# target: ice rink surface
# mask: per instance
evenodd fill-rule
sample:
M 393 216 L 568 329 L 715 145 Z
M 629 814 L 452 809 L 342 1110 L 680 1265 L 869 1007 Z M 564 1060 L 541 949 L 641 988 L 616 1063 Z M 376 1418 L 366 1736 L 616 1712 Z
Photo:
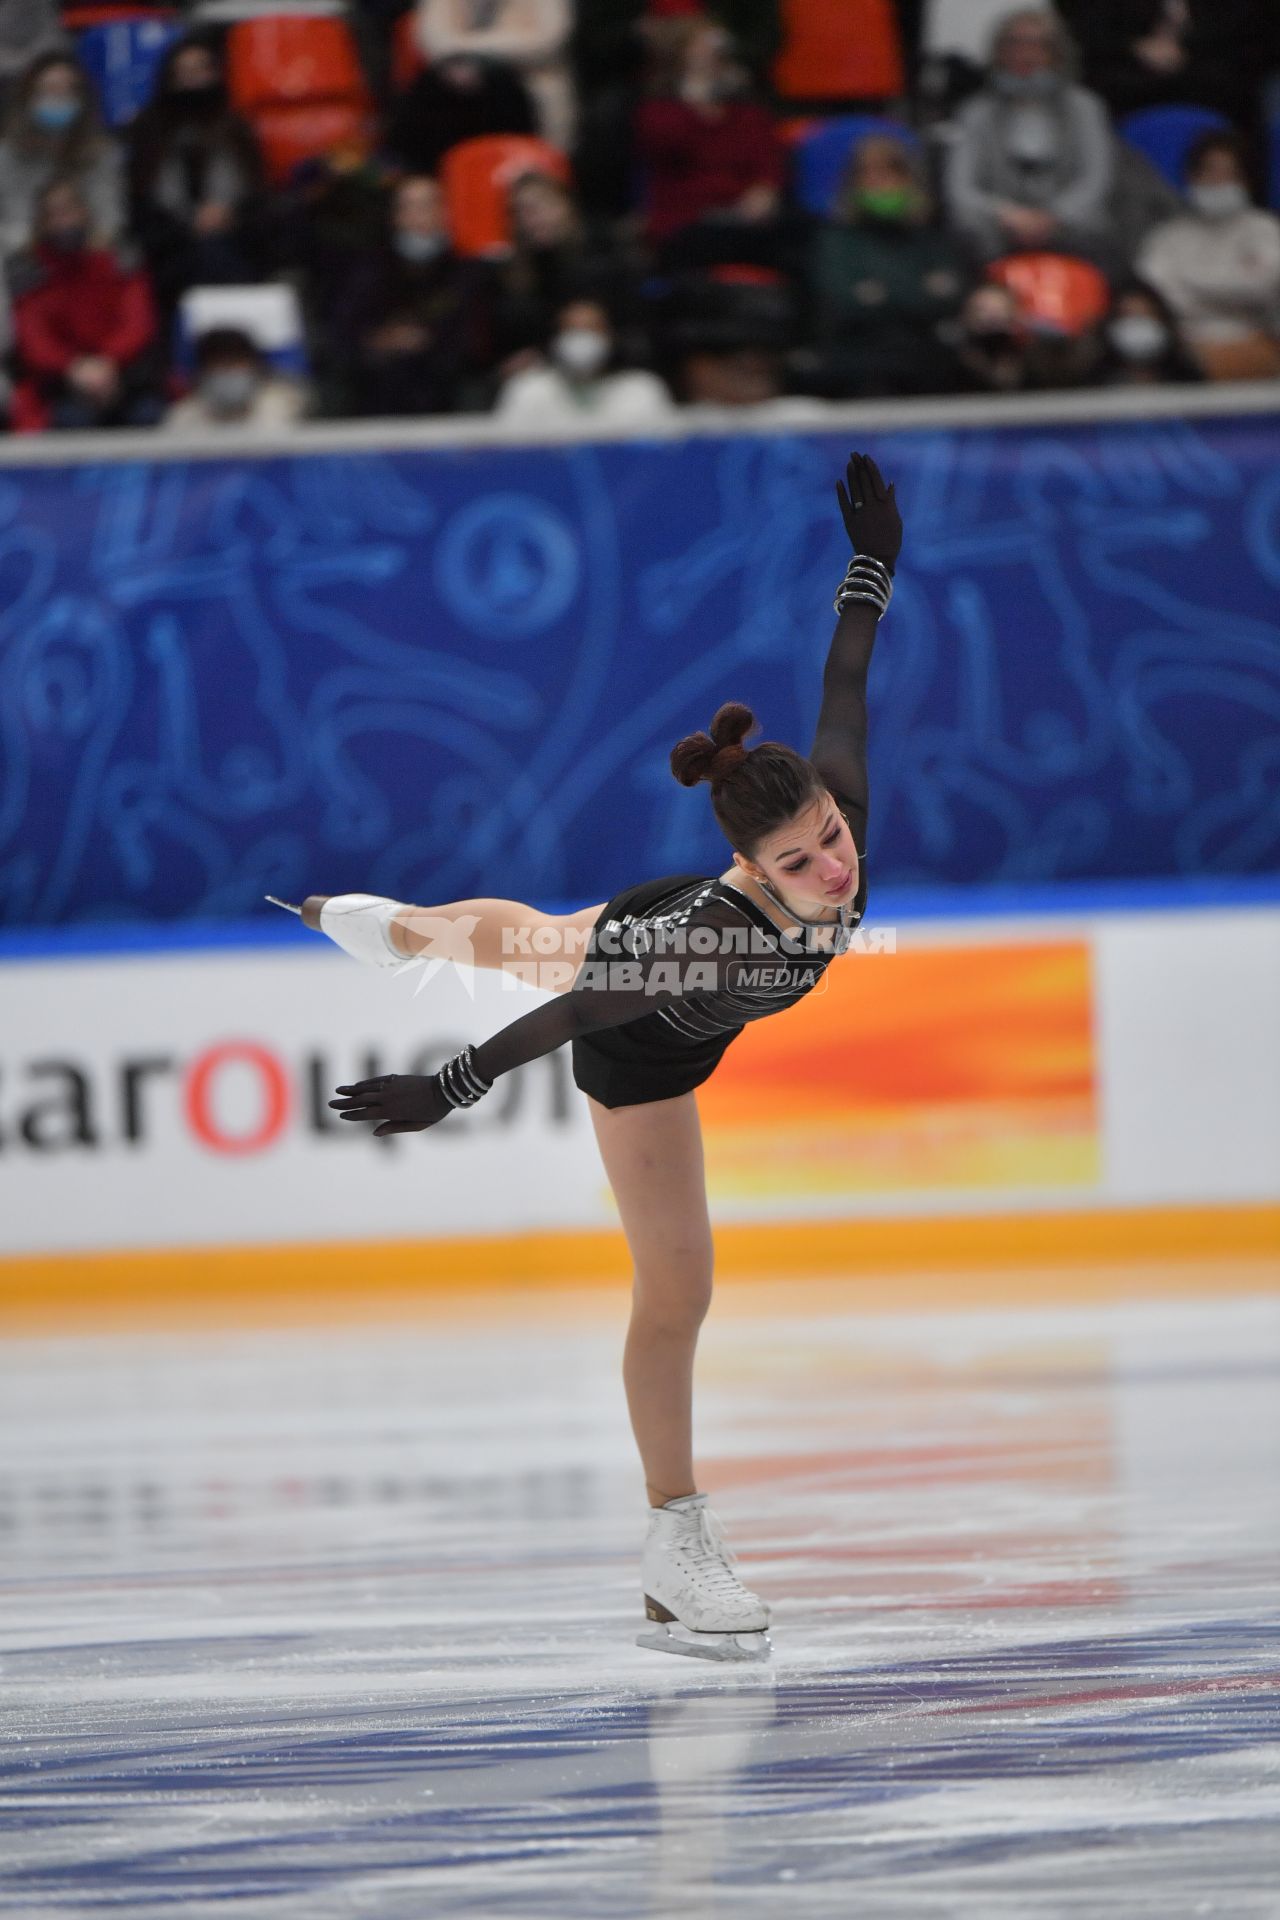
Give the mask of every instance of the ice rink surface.
M 739 1673 L 637 1649 L 643 1496 L 618 1375 L 625 1303 L 606 1293 L 458 1300 L 368 1325 L 10 1340 L 0 1347 L 1 1913 L 232 1916 L 239 1920 L 369 1920 L 815 1917 L 1280 1916 L 1280 1294 L 1235 1290 L 1227 1268 L 1191 1298 L 897 1313 L 854 1309 L 837 1283 L 722 1288 L 699 1353 L 699 1469 L 748 1579 L 774 1606 L 772 1671 Z

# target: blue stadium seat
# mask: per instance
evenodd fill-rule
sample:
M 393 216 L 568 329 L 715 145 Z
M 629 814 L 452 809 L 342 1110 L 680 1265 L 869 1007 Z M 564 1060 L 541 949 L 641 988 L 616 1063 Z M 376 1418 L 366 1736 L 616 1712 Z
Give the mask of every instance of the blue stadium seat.
M 915 150 L 920 146 L 917 135 L 903 123 L 877 115 L 855 114 L 817 122 L 797 133 L 792 142 L 795 193 L 804 210 L 818 217 L 830 215 L 852 148 L 868 134 L 885 134 L 902 140 Z
M 1174 105 L 1137 110 L 1119 121 L 1118 131 L 1128 144 L 1140 151 L 1174 188 L 1181 192 L 1184 185 L 1184 164 L 1187 151 L 1196 138 L 1207 131 L 1232 131 L 1231 122 L 1213 109 L 1194 105 Z
M 298 297 L 293 287 L 285 282 L 232 286 L 207 286 L 191 288 L 181 298 L 174 321 L 173 364 L 184 375 L 193 369 L 195 342 L 201 334 L 215 327 L 236 327 L 252 338 L 276 373 L 304 378 L 310 373 L 310 361 Z
M 86 26 L 76 34 L 76 57 L 93 85 L 107 126 L 117 128 L 127 125 L 150 100 L 164 55 L 183 30 L 179 21 L 138 14 Z

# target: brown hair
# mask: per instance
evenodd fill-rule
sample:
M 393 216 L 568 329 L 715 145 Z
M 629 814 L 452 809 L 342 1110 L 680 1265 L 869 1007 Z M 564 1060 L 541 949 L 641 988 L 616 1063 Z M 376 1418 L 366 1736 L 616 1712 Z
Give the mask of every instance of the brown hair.
M 669 756 L 673 776 L 687 787 L 709 780 L 714 814 L 731 845 L 749 859 L 762 838 L 775 831 L 826 791 L 826 784 L 811 762 L 781 742 L 763 740 L 750 749 L 741 743 L 758 724 L 750 708 L 738 702 L 726 702 L 716 712 L 709 732 L 702 731 L 679 740 Z
M 5 123 L 4 137 L 20 153 L 42 157 L 55 148 L 59 174 L 80 173 L 93 165 L 110 146 L 104 131 L 92 85 L 70 47 L 63 50 L 53 49 L 36 57 L 25 70 L 15 86 Z M 31 107 L 39 81 L 45 73 L 56 68 L 66 68 L 73 74 L 81 111 L 75 124 L 60 135 L 41 132 L 31 117 Z
M 858 196 L 859 181 L 864 158 L 878 150 L 900 168 L 907 183 L 915 189 L 918 203 L 911 224 L 926 224 L 933 217 L 933 205 L 924 168 L 916 151 L 901 137 L 891 132 L 881 133 L 866 133 L 851 149 L 840 184 L 833 211 L 835 218 L 853 224 L 860 214 Z

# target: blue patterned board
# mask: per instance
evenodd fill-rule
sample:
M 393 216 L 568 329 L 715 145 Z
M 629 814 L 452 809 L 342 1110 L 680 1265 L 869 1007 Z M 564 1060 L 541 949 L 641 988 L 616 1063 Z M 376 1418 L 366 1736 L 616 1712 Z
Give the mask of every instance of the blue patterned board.
M 460 449 L 6 470 L 0 474 L 0 925 L 264 915 L 261 895 L 364 888 L 430 903 L 480 893 L 586 903 L 655 872 L 716 870 L 726 857 L 704 793 L 679 789 L 666 768 L 670 745 L 733 696 L 755 706 L 767 735 L 809 745 L 846 543 L 831 489 L 848 448 L 827 434 L 546 449 Z M 899 483 L 908 541 L 871 675 L 871 858 L 877 882 L 916 885 L 1259 874 L 1280 866 L 1280 437 L 1271 419 L 870 435 L 870 448 Z

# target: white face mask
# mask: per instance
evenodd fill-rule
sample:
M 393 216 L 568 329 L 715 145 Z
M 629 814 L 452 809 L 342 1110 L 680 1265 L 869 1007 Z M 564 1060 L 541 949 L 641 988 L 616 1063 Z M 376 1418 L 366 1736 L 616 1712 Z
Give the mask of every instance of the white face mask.
M 609 355 L 610 345 L 607 337 L 589 328 L 567 328 L 556 336 L 553 346 L 554 357 L 563 370 L 571 376 L 586 378 L 599 372 Z
M 1193 207 L 1204 217 L 1211 220 L 1224 219 L 1245 210 L 1250 204 L 1246 188 L 1238 182 L 1220 182 L 1191 186 L 1188 197 Z
M 1017 101 L 1040 101 L 1050 99 L 1062 89 L 1063 77 L 1056 69 L 1046 68 L 1027 74 L 1016 74 L 1001 68 L 994 68 L 991 77 L 996 90 L 1009 99 Z
M 255 395 L 258 384 L 258 375 L 252 368 L 227 367 L 207 374 L 199 383 L 200 393 L 211 412 L 224 417 L 247 411 Z
M 1124 359 L 1135 361 L 1150 361 L 1156 359 L 1168 346 L 1168 332 L 1164 325 L 1152 315 L 1120 315 L 1108 326 L 1108 337 L 1116 352 Z
M 437 258 L 445 250 L 446 242 L 444 236 L 437 234 L 425 234 L 414 231 L 402 230 L 393 234 L 396 251 L 408 262 L 415 264 L 425 264 Z

